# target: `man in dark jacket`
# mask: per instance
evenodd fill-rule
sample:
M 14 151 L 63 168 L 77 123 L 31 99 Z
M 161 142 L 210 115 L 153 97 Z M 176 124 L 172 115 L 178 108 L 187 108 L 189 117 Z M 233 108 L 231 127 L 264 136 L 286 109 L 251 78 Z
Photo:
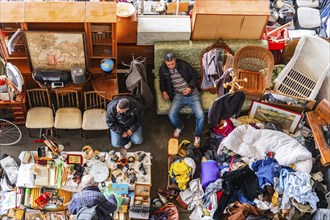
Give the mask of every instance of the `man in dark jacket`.
M 108 220 L 112 219 L 110 215 L 112 213 L 117 209 L 117 204 L 116 199 L 113 194 L 106 198 L 96 185 L 94 178 L 90 175 L 84 175 L 81 182 L 83 188 L 81 192 L 74 194 L 70 202 L 68 207 L 70 214 L 75 215 L 83 208 L 82 202 L 84 202 L 88 208 L 97 205 L 96 211 L 98 215 L 99 219 Z
M 119 147 L 123 146 L 127 149 L 131 148 L 132 141 L 134 145 L 143 143 L 142 128 L 141 126 L 143 118 L 143 109 L 141 105 L 138 101 L 131 97 L 127 96 L 123 96 L 112 100 L 107 107 L 106 122 L 110 129 L 111 142 L 114 147 Z
M 161 66 L 159 70 L 160 80 L 160 89 L 164 100 L 172 102 L 171 107 L 168 114 L 170 120 L 175 129 L 172 137 L 178 138 L 183 128 L 183 124 L 179 117 L 179 113 L 182 108 L 187 105 L 192 109 L 196 118 L 196 127 L 194 135 L 195 137 L 194 145 L 199 148 L 200 142 L 200 138 L 202 134 L 203 130 L 204 122 L 204 113 L 202 108 L 200 95 L 199 91 L 200 89 L 198 81 L 199 76 L 195 69 L 191 65 L 184 61 L 176 58 L 172 53 L 168 53 L 164 55 L 164 62 Z

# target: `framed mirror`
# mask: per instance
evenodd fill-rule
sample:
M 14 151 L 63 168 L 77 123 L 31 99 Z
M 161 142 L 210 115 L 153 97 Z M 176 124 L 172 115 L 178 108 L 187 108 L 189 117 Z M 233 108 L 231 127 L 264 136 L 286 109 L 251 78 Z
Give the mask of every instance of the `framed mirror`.
M 220 39 L 202 51 L 200 58 L 200 63 L 202 75 L 202 80 L 201 87 L 203 91 L 208 91 L 212 93 L 218 93 L 218 96 L 221 96 L 224 92 L 223 84 L 226 80 L 229 74 L 224 74 L 228 69 L 232 67 L 233 63 L 233 59 L 234 53 L 226 43 L 221 39 Z

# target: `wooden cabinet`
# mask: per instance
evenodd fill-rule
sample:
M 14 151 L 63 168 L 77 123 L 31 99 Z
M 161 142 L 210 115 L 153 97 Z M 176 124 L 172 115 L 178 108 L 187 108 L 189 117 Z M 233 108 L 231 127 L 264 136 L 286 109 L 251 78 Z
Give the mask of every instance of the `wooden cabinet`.
M 27 111 L 26 108 L 26 91 L 24 86 L 22 94 L 21 92 L 22 100 L 20 101 L 4 101 L 0 100 L 0 109 L 10 109 L 12 114 L 13 119 L 15 124 L 25 124 Z
M 216 1 L 212 0 L 196 0 L 194 6 L 192 21 L 192 31 L 191 40 L 215 40 L 220 38 L 227 39 L 260 39 L 262 35 L 269 16 L 269 0 L 220 0 Z
M 137 12 L 135 12 L 132 16 L 127 18 L 123 17 L 117 17 L 117 43 L 122 43 L 126 44 L 128 43 L 132 44 L 136 44 L 137 40 Z
M 0 54 L 6 61 L 11 63 L 18 67 L 28 82 L 27 88 L 31 88 L 30 81 L 33 82 L 27 53 L 24 33 L 19 33 L 20 37 L 15 43 L 15 51 L 10 55 L 7 48 L 8 40 L 19 27 L 24 31 L 43 31 L 66 32 L 85 32 L 87 53 L 86 66 L 91 74 L 97 74 L 102 73 L 100 66 L 100 61 L 105 58 L 109 58 L 113 60 L 116 68 L 117 62 L 117 51 L 116 28 L 117 17 L 116 16 L 116 2 L 0 2 Z
M 115 63 L 116 67 L 117 48 L 116 37 L 115 39 L 116 33 L 116 23 L 87 23 L 87 36 L 89 48 L 90 66 L 90 71 L 93 73 L 102 73 L 100 66 L 100 61 L 105 58 L 112 59 Z

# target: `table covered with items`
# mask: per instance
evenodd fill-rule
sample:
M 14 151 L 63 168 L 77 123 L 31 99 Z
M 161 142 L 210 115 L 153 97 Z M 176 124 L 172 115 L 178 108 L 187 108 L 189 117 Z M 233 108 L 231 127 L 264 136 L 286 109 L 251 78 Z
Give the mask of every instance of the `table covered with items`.
M 37 151 L 23 151 L 20 155 L 21 164 L 19 167 L 12 157 L 8 156 L 0 160 L 2 168 L 5 173 L 5 178 L 1 179 L 1 189 L 0 200 L 1 206 L 0 215 L 17 219 L 67 219 L 70 215 L 67 210 L 68 205 L 74 193 L 81 191 L 82 187 L 81 180 L 84 175 L 89 174 L 93 176 L 97 185 L 103 194 L 107 197 L 111 194 L 115 196 L 117 203 L 117 209 L 113 217 L 115 219 L 125 219 L 131 216 L 139 217 L 141 210 L 145 209 L 149 210 L 150 205 L 151 171 L 151 157 L 150 153 L 141 151 L 133 152 L 128 152 L 124 148 L 119 151 L 102 152 L 95 150 L 90 146 L 84 146 L 81 152 L 64 151 L 63 146 L 57 144 L 48 139 L 45 142 L 46 146 L 38 148 Z M 143 218 L 148 218 L 149 215 L 144 215 Z

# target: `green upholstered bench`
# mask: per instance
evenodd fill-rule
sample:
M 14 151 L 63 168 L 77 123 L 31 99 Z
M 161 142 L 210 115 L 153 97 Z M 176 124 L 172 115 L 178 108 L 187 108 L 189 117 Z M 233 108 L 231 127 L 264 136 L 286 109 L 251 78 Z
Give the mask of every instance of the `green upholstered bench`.
M 170 108 L 171 103 L 162 99 L 161 92 L 159 88 L 159 68 L 163 62 L 163 58 L 164 54 L 168 52 L 172 52 L 177 58 L 185 60 L 189 63 L 201 74 L 200 60 L 200 56 L 202 51 L 209 46 L 215 42 L 213 41 L 174 41 L 172 42 L 156 42 L 154 46 L 154 60 L 155 72 L 154 70 L 155 77 L 154 84 L 155 88 L 157 109 L 157 114 L 167 114 Z M 261 40 L 225 40 L 225 43 L 235 52 L 242 47 L 249 45 L 257 45 L 267 47 L 267 41 Z M 218 95 L 205 91 L 203 91 L 201 95 L 203 109 L 207 111 L 213 103 L 217 96 Z M 192 113 L 191 109 L 186 106 L 181 111 L 181 113 Z

